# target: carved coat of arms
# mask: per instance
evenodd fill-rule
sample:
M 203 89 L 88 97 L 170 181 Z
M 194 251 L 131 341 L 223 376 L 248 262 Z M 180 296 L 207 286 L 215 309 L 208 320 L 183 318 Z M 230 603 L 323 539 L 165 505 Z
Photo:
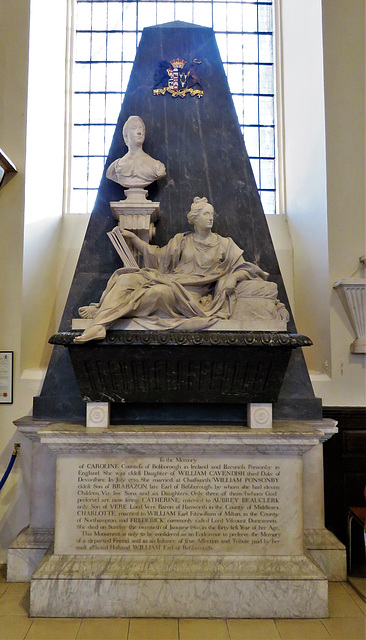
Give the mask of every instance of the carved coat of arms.
M 201 62 L 195 58 L 189 63 L 181 58 L 177 58 L 169 62 L 165 60 L 161 61 L 154 75 L 154 82 L 153 95 L 163 95 L 167 92 L 174 97 L 179 97 L 183 98 L 188 94 L 199 98 L 203 96 L 203 90 L 201 81 L 198 75 L 198 68 Z

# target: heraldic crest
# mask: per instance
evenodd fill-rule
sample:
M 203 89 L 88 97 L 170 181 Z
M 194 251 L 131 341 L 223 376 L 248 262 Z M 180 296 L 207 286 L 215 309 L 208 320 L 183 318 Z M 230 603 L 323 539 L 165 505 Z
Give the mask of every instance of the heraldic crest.
M 174 97 L 179 97 L 184 98 L 187 94 L 201 98 L 203 94 L 202 84 L 197 72 L 201 61 L 194 58 L 190 64 L 181 58 L 177 58 L 169 62 L 166 60 L 160 61 L 159 65 L 154 74 L 154 82 L 153 95 L 163 95 L 167 92 Z

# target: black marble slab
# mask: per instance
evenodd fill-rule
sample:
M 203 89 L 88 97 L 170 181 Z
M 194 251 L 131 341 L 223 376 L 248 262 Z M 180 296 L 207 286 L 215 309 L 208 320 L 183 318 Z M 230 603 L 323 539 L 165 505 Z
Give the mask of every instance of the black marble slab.
M 270 279 L 278 284 L 280 300 L 290 309 L 269 231 L 246 150 L 216 42 L 212 29 L 180 23 L 169 24 L 144 29 L 106 164 L 128 152 L 122 137 L 122 126 L 130 115 L 139 115 L 144 120 L 146 127 L 145 151 L 166 165 L 167 176 L 149 187 L 149 198 L 160 202 L 161 215 L 154 242 L 162 246 L 176 233 L 190 229 L 186 217 L 194 196 L 206 196 L 213 205 L 217 214 L 214 230 L 224 236 L 231 236 L 243 250 L 246 259 L 257 264 L 270 273 Z M 123 187 L 106 178 L 104 170 L 95 204 L 80 255 L 60 326 L 60 331 L 68 331 L 79 306 L 98 300 L 111 273 L 122 265 L 106 234 L 116 225 L 108 202 L 124 198 Z M 69 414 L 81 411 L 80 396 L 67 351 L 55 345 L 40 397 L 34 399 L 34 416 L 68 418 Z M 284 417 L 313 419 L 321 417 L 320 403 L 314 396 L 304 359 L 298 350 L 291 355 L 290 362 L 274 413 L 278 419 Z M 172 60 L 178 56 L 189 62 L 196 58 L 201 61 L 199 72 L 204 93 L 202 97 L 173 98 L 170 94 L 157 96 L 153 94 L 154 74 L 161 60 Z M 297 332 L 291 315 L 288 331 Z

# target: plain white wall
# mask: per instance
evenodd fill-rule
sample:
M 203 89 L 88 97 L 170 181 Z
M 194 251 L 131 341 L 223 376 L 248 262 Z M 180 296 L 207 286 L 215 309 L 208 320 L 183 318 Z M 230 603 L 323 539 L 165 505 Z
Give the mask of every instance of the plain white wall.
M 365 0 L 323 0 L 323 22 L 326 131 L 328 226 L 330 299 L 331 379 L 314 384 L 325 405 L 365 405 L 365 372 L 366 356 L 361 354 L 350 354 L 349 346 L 355 337 L 337 293 L 332 287 L 339 280 L 350 277 L 358 270 L 358 275 L 365 274 L 364 268 L 360 269 L 358 258 L 366 253 L 365 176 L 365 79 L 366 62 L 365 41 Z
M 363 0 L 324 0 L 322 17 L 320 0 L 283 0 L 284 92 L 285 152 L 287 217 L 272 218 L 269 223 L 291 297 L 295 299 L 295 314 L 299 329 L 314 339 L 314 368 L 322 372 L 324 358 L 329 358 L 330 372 L 315 377 L 314 388 L 325 405 L 364 405 L 364 356 L 350 355 L 349 346 L 353 339 L 352 331 L 332 285 L 338 279 L 349 276 L 356 269 L 358 256 L 364 253 L 364 215 L 365 137 L 364 124 L 365 54 L 364 50 L 365 20 Z M 6 548 L 28 520 L 30 442 L 17 435 L 12 421 L 31 411 L 33 396 L 38 394 L 49 355 L 48 337 L 57 329 L 88 220 L 87 216 L 61 216 L 63 169 L 65 46 L 67 0 L 32 0 L 32 19 L 42 18 L 31 40 L 51 23 L 60 25 L 60 36 L 43 36 L 43 50 L 37 41 L 31 52 L 36 63 L 30 74 L 29 127 L 27 138 L 27 185 L 24 174 L 26 133 L 29 4 L 27 0 L 0 0 L 0 42 L 2 62 L 0 69 L 0 145 L 17 166 L 20 173 L 0 192 L 0 267 L 6 277 L 0 279 L 1 330 L 0 349 L 15 351 L 14 405 L 0 405 L 0 474 L 7 467 L 14 441 L 22 441 L 20 456 L 0 498 L 0 562 L 6 561 Z M 51 73 L 46 57 L 52 54 L 58 72 Z M 291 18 L 296 28 L 295 38 L 288 33 Z M 314 286 L 309 286 L 309 268 L 314 282 Z M 321 85 L 324 74 L 325 94 Z
M 13 389 L 14 405 L 0 405 L 0 475 L 4 472 L 11 456 L 14 441 L 22 441 L 21 453 L 14 469 L 0 495 L 0 530 L 2 551 L 0 557 L 0 561 L 5 561 L 6 557 L 5 549 L 22 526 L 27 525 L 29 514 L 28 494 L 29 476 L 30 442 L 17 436 L 12 421 L 29 410 L 29 403 L 32 392 L 32 385 L 24 384 L 21 378 L 20 347 L 21 341 L 23 238 L 25 183 L 25 144 L 28 56 L 28 40 L 29 12 L 28 3 L 23 0 L 14 0 L 11 4 L 5 0 L 0 0 L 0 50 L 1 54 L 0 77 L 0 146 L 17 167 L 18 173 L 0 192 L 0 261 L 2 277 L 0 279 L 0 315 L 1 319 L 0 350 L 14 350 L 14 385 Z
M 316 348 L 305 349 L 304 353 L 310 369 L 321 372 L 325 371 L 325 362 L 330 362 L 329 307 L 329 280 L 328 257 L 325 131 L 322 53 L 322 21 L 321 0 L 282 0 L 281 24 L 282 30 L 282 107 L 284 138 L 283 142 L 285 206 L 293 246 L 294 264 L 294 284 L 295 318 L 298 331 L 312 338 Z

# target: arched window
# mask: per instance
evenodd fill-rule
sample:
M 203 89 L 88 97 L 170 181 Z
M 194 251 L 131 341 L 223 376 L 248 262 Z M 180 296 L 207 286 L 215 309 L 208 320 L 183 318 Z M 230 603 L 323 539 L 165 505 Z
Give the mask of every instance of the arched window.
M 213 28 L 227 75 L 234 102 L 265 212 L 275 214 L 275 122 L 273 44 L 273 0 L 162 0 L 142 0 L 132 1 L 110 0 L 74 0 L 74 68 L 72 76 L 73 93 L 72 106 L 72 160 L 70 202 L 69 210 L 73 213 L 91 212 L 129 77 L 143 27 L 179 20 Z

